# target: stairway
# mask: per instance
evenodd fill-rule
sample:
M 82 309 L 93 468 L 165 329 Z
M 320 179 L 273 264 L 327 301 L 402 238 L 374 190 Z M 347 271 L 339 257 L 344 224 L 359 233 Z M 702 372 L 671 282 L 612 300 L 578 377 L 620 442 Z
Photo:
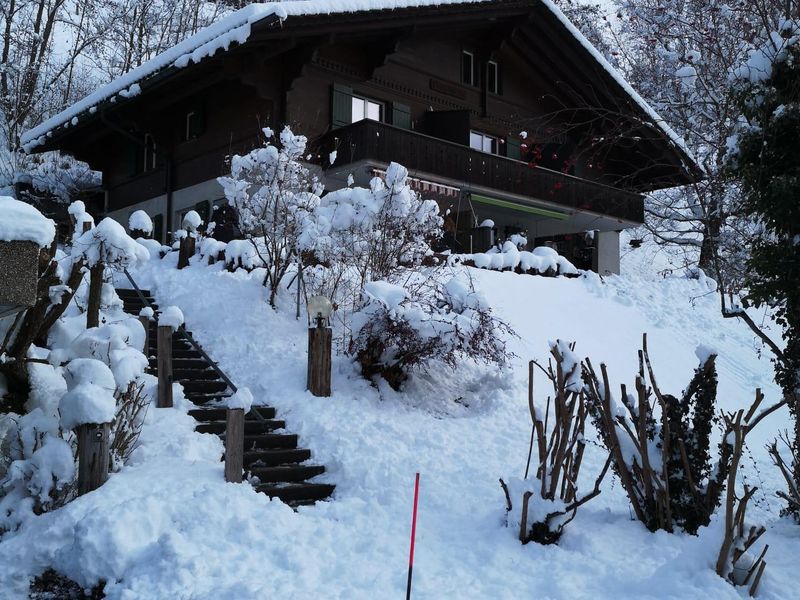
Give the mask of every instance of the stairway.
M 244 434 L 245 443 L 244 460 L 245 479 L 249 479 L 256 490 L 293 506 L 306 505 L 328 498 L 334 490 L 334 484 L 316 483 L 309 480 L 325 472 L 324 466 L 309 463 L 311 456 L 310 450 L 298 447 L 297 435 L 286 432 L 285 422 L 276 418 L 275 408 L 266 406 L 253 407 L 245 417 Z M 185 397 L 198 407 L 188 412 L 197 421 L 196 432 L 218 434 L 224 441 L 226 422 L 226 410 L 223 404 L 231 391 L 208 360 L 184 338 L 177 334 L 173 338 L 173 378 L 183 386 Z M 116 289 L 117 293 L 123 302 L 125 312 L 136 316 L 145 305 L 134 289 Z M 148 355 L 151 374 L 157 374 L 156 324 L 151 320 Z M 142 290 L 142 294 L 157 313 L 158 308 L 149 291 Z

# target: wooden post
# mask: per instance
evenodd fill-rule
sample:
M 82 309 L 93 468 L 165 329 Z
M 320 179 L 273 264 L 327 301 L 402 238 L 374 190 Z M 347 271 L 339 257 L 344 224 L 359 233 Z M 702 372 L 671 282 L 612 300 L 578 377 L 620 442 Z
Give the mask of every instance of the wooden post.
M 79 426 L 76 430 L 78 441 L 78 494 L 82 495 L 98 488 L 107 480 L 108 476 L 110 460 L 110 423 L 103 424 L 86 424 Z
M 241 483 L 243 479 L 244 426 L 244 410 L 241 408 L 227 409 L 226 418 L 225 449 L 225 467 L 224 469 L 226 482 Z
M 331 363 L 332 329 L 328 327 L 319 326 L 309 328 L 308 349 L 307 389 L 314 395 L 320 397 L 327 397 L 331 395 Z
M 196 238 L 188 231 L 186 231 L 186 236 L 180 239 L 178 264 L 176 268 L 181 269 L 189 265 L 189 260 L 195 253 Z
M 150 322 L 150 318 L 146 316 L 139 315 L 140 322 L 144 328 L 144 335 L 143 354 L 147 357 L 149 357 L 149 340 Z
M 89 295 L 87 305 L 87 328 L 95 327 L 99 327 L 99 316 L 102 291 L 104 266 L 102 262 L 98 261 L 94 266 L 90 268 L 90 280 Z
M 172 371 L 172 347 L 173 331 L 172 327 L 159 325 L 157 329 L 157 358 L 158 380 L 158 389 L 157 408 L 171 408 L 173 405 L 172 382 L 173 378 Z

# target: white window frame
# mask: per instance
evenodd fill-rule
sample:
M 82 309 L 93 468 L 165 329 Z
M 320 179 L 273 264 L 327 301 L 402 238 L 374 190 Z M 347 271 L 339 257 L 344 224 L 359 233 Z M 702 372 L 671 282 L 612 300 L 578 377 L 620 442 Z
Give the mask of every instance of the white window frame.
M 462 83 L 472 86 L 476 86 L 479 84 L 476 80 L 476 57 L 474 53 L 467 50 L 462 50 L 461 59 L 461 79 Z M 465 57 L 469 57 L 470 61 L 469 79 L 467 82 L 464 77 L 465 63 Z
M 499 155 L 500 138 L 477 130 L 470 130 L 470 148 L 479 151 L 495 155 Z M 481 140 L 481 147 L 477 148 L 473 143 L 473 136 L 479 136 Z M 488 143 L 488 149 L 487 149 L 487 141 Z M 493 144 L 493 150 L 492 147 L 492 142 Z
M 356 94 L 351 95 L 351 122 L 354 123 L 364 120 L 371 120 L 381 122 L 384 120 L 385 112 L 385 108 L 383 103 L 374 99 Z M 363 117 L 356 119 L 355 111 L 353 105 L 355 101 L 359 101 L 363 103 Z M 370 105 L 378 107 L 378 118 L 374 119 L 368 116 Z

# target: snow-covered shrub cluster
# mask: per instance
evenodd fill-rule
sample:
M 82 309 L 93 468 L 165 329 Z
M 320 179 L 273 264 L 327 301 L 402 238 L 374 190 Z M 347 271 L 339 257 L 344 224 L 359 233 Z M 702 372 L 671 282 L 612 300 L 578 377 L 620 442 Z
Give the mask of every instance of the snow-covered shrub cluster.
M 388 278 L 398 267 L 417 265 L 430 251 L 429 243 L 439 236 L 442 222 L 436 202 L 422 199 L 408 186 L 406 169 L 395 163 L 388 166 L 385 179 L 374 178 L 369 189 L 347 187 L 320 197 L 323 187 L 301 160 L 306 152 L 306 137 L 294 134 L 287 126 L 280 135 L 280 143 L 272 143 L 273 132 L 265 128 L 266 144 L 244 156 L 233 156 L 231 163 L 231 176 L 219 179 L 229 203 L 238 213 L 238 224 L 248 243 L 232 240 L 225 248 L 226 261 L 231 267 L 266 268 L 265 285 L 270 291 L 270 304 L 274 306 L 280 282 L 289 270 L 302 263 L 307 290 L 310 295 L 324 294 L 338 303 L 357 303 L 361 288 L 369 281 Z
M 76 437 L 72 430 L 87 423 L 112 423 L 112 464 L 118 469 L 133 448 L 143 419 L 147 398 L 145 388 L 153 383 L 145 373 L 148 362 L 141 350 L 144 343 L 144 331 L 138 319 L 125 314 L 112 285 L 103 281 L 106 265 L 113 267 L 130 266 L 150 255 L 126 235 L 122 226 L 106 218 L 96 227 L 80 234 L 72 246 L 51 256 L 49 250 L 42 249 L 38 299 L 34 306 L 2 322 L 0 354 L 0 462 L 0 532 L 15 528 L 34 515 L 61 505 L 75 494 Z M 94 294 L 99 297 L 98 326 L 87 327 L 88 313 L 79 299 L 86 295 L 85 270 L 101 264 L 99 281 L 91 283 L 99 288 Z M 82 206 L 74 204 L 71 211 L 76 223 L 91 222 Z
M 508 356 L 501 335 L 509 329 L 494 319 L 489 308 L 472 287 L 435 270 L 414 272 L 432 252 L 430 244 L 441 235 L 442 220 L 436 201 L 425 200 L 410 188 L 407 169 L 396 163 L 389 164 L 384 178 L 374 177 L 369 188 L 347 187 L 321 196 L 321 186 L 301 160 L 306 150 L 306 138 L 294 134 L 287 126 L 280 135 L 280 145 L 271 143 L 272 131 L 265 129 L 266 144 L 244 156 L 233 156 L 230 177 L 219 178 L 229 203 L 237 211 L 239 228 L 247 238 L 201 250 L 207 255 L 223 250 L 228 268 L 265 269 L 264 285 L 270 290 L 269 303 L 274 306 L 281 281 L 290 273 L 301 279 L 305 296 L 325 295 L 338 307 L 342 346 L 358 360 L 365 376 L 381 375 L 397 389 L 411 370 L 435 360 L 454 366 L 457 357 L 464 356 L 502 365 Z M 569 267 L 557 257 L 524 253 L 523 259 L 528 268 L 564 270 Z
M 362 305 L 353 317 L 352 334 L 349 351 L 357 360 L 365 377 L 370 378 L 379 375 L 395 389 L 399 389 L 411 369 L 426 367 L 433 360 L 455 367 L 460 357 L 503 366 L 510 357 L 502 334 L 510 334 L 510 329 L 502 322 L 493 317 L 490 308 L 481 294 L 475 291 L 471 281 L 466 282 L 455 277 L 443 282 L 422 274 L 411 285 L 401 286 L 385 281 L 371 281 L 364 286 Z
M 716 368 L 716 352 L 701 346 L 696 351 L 700 363 L 692 379 L 679 397 L 660 392 L 651 366 L 645 337 L 639 361 L 640 366 L 632 394 L 623 383 L 620 394 L 621 405 L 614 399 L 604 364 L 599 377 L 587 358 L 583 370 L 587 408 L 602 443 L 611 454 L 613 468 L 630 500 L 636 518 L 652 531 L 677 529 L 696 534 L 699 528 L 708 524 L 714 511 L 719 507 L 721 494 L 731 465 L 732 447 L 724 435 L 717 452 L 711 451 L 710 442 L 713 424 L 719 419 L 716 413 L 717 379 Z
M 450 264 L 463 264 L 479 268 L 503 271 L 508 270 L 516 272 L 550 276 L 563 275 L 577 275 L 579 272 L 571 262 L 551 248 L 544 246 L 538 247 L 531 251 L 520 250 L 515 240 L 509 239 L 500 248 L 494 247 L 484 253 L 462 254 L 452 255 L 449 259 Z

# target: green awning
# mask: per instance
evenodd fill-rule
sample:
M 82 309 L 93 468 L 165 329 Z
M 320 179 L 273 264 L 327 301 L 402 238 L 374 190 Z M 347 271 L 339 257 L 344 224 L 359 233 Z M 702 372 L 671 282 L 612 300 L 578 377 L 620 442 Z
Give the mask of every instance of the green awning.
M 568 213 L 560 212 L 509 201 L 473 193 L 471 193 L 471 201 L 504 208 L 516 211 L 559 220 L 567 220 L 570 216 Z

